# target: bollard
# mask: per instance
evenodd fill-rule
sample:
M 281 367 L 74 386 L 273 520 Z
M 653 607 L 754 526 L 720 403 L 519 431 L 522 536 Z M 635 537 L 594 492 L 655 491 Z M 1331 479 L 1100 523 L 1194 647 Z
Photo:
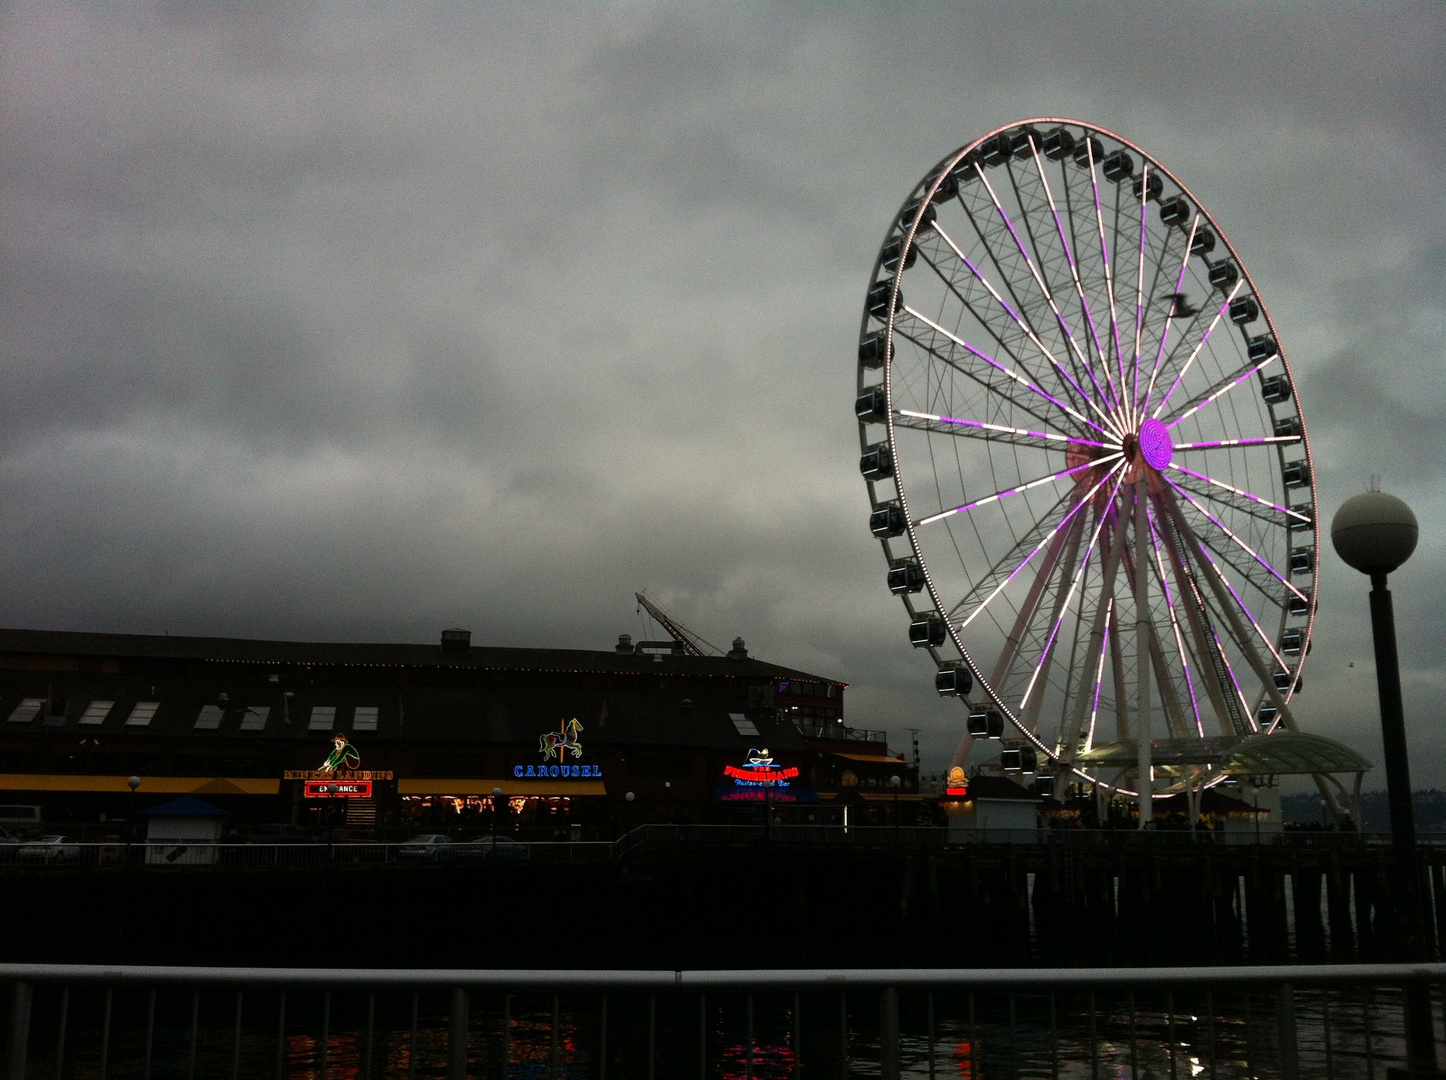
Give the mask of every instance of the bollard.
M 1280 1073 L 1282 1080 L 1298 1080 L 1299 1076 L 1297 1044 L 1297 1033 L 1293 987 L 1290 983 L 1281 983 L 1277 990 L 1277 1014 L 1278 1040 L 1280 1048 Z
M 28 983 L 16 982 L 13 986 L 10 1023 L 10 1039 L 6 1075 L 8 1080 L 25 1080 L 33 989 Z
M 457 987 L 452 990 L 450 1006 L 450 1026 L 448 1052 L 448 1080 L 467 1080 L 468 1038 L 468 1014 L 469 1004 L 467 991 L 461 987 Z
M 900 1047 L 898 997 L 897 988 L 887 987 L 880 992 L 880 1080 L 900 1080 Z

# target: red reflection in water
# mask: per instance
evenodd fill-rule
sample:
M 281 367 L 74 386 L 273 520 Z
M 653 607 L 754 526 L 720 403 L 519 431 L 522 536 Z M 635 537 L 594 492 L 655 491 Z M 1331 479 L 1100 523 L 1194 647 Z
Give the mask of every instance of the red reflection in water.
M 955 1045 L 953 1053 L 956 1060 L 959 1077 L 973 1079 L 975 1075 L 973 1063 L 973 1055 L 974 1049 L 971 1042 L 967 1039 L 962 1039 Z
M 756 1080 L 785 1080 L 793 1075 L 793 1055 L 791 1047 L 781 1044 L 777 1045 L 756 1045 L 753 1050 L 752 1075 Z M 748 1050 L 746 1044 L 732 1044 L 722 1047 L 720 1080 L 745 1080 L 748 1074 L 747 1067 Z

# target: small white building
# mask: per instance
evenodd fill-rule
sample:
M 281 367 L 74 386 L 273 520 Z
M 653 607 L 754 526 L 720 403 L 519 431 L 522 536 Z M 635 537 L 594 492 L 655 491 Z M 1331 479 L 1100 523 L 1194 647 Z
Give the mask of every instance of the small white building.
M 999 776 L 980 775 L 969 779 L 963 795 L 950 797 L 944 804 L 948 819 L 949 837 L 952 842 L 1005 842 L 1028 843 L 1038 842 L 1038 807 L 1042 800 L 1040 796 L 1009 779 Z
M 146 862 L 150 864 L 171 865 L 200 865 L 217 863 L 219 853 L 217 845 L 221 837 L 223 824 L 228 812 L 191 796 L 183 796 L 174 800 L 140 812 L 149 819 L 146 837 Z

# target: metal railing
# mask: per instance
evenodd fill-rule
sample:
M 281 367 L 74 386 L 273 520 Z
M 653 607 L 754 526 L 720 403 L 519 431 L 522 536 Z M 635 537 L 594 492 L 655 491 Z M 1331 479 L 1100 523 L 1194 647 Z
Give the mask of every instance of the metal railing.
M 850 1077 L 1029 1076 L 1367 1078 L 1381 1076 L 1403 1057 L 1400 988 L 1408 983 L 1439 991 L 1446 964 L 997 970 L 856 969 L 705 971 L 599 971 L 288 969 L 2 964 L 0 982 L 11 984 L 3 1080 L 75 1076 L 298 1077 L 569 1077 Z
M 0 843 L 0 868 L 137 865 L 152 867 L 218 867 L 251 868 L 324 865 L 333 863 L 401 866 L 530 862 L 596 864 L 627 857 L 641 850 L 693 847 L 739 847 L 766 844 L 805 847 L 906 847 L 914 851 L 990 845 L 1017 845 L 1096 849 L 1161 850 L 1257 845 L 1347 851 L 1389 846 L 1389 834 L 1233 831 L 1229 832 L 1141 831 L 1126 829 L 952 829 L 934 826 L 902 825 L 778 824 L 764 825 L 645 824 L 633 827 L 615 840 L 508 841 L 498 845 L 460 843 L 421 847 L 410 843 L 349 840 L 272 843 L 211 842 L 207 841 L 84 842 L 44 845 L 28 842 Z M 1428 834 L 1417 838 L 1423 850 L 1446 846 L 1446 835 Z

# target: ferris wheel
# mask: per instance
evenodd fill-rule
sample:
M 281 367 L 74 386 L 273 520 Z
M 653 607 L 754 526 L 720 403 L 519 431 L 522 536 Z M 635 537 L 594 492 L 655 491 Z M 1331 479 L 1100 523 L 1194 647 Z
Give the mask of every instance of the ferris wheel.
M 1215 221 L 1181 181 L 1138 147 L 1108 130 L 1071 120 L 1040 118 L 1002 127 L 946 156 L 915 185 L 887 232 L 870 279 L 860 335 L 856 409 L 874 533 L 888 558 L 887 583 L 909 612 L 909 639 L 934 659 L 937 690 L 967 704 L 967 729 L 952 764 L 960 767 L 974 738 L 1005 738 L 1005 766 L 1049 776 L 1056 796 L 1081 779 L 1128 795 L 1196 789 L 1219 778 L 1218 750 L 1296 723 L 1291 710 L 1311 638 L 1319 550 L 1313 466 L 1294 379 L 1258 289 Z

